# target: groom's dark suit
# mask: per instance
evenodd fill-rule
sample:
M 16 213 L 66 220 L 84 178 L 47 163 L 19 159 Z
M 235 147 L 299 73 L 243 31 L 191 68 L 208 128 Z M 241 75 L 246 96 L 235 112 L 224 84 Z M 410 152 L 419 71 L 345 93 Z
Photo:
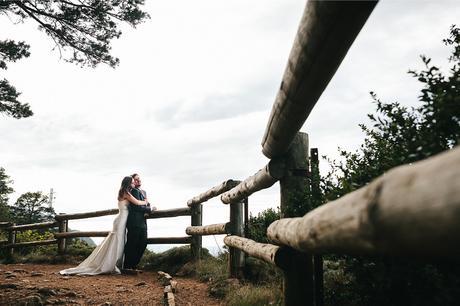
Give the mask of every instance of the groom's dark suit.
M 149 213 L 151 210 L 149 206 L 141 206 L 130 203 L 128 208 L 129 212 L 127 222 L 127 240 L 124 252 L 125 256 L 124 263 L 124 269 L 135 269 L 141 258 L 147 246 L 147 226 L 144 213 Z M 131 193 L 137 200 L 145 200 L 145 194 L 136 188 L 132 188 Z

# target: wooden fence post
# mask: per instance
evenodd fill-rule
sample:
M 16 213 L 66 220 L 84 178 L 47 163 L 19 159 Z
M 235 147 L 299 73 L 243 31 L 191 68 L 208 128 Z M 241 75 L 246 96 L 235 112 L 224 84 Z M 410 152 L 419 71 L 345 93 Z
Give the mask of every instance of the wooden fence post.
M 193 235 L 192 237 L 191 248 L 192 256 L 195 261 L 197 261 L 201 259 L 202 247 L 202 236 L 200 235 Z M 191 213 L 191 226 L 201 226 L 202 224 L 202 204 L 193 204 L 191 207 L 192 212 Z
M 239 201 L 240 202 L 232 203 L 230 205 L 230 220 L 231 234 L 237 236 L 244 237 L 244 231 L 243 208 L 243 202 Z M 242 278 L 243 274 L 243 270 L 245 263 L 245 257 L 244 252 L 236 248 L 230 247 L 229 250 L 229 270 L 230 278 Z
M 245 238 L 248 234 L 249 228 L 249 213 L 248 202 L 248 198 L 246 198 L 243 200 L 244 206 L 244 236 Z
M 311 188 L 312 200 L 314 204 L 313 206 L 316 207 L 321 204 L 320 178 L 319 169 L 319 156 L 317 147 L 310 150 L 310 158 Z M 313 256 L 314 268 L 314 277 L 315 299 L 315 306 L 324 306 L 324 295 L 323 272 L 323 260 L 322 255 L 318 254 Z
M 13 257 L 14 253 L 14 249 L 13 244 L 17 243 L 16 242 L 16 231 L 11 229 L 9 229 L 8 232 L 8 245 L 10 245 L 7 252 L 8 256 L 11 259 Z M 16 223 L 11 223 L 9 227 L 17 225 L 16 224 Z
M 58 254 L 64 254 L 66 249 L 66 239 L 64 238 L 58 238 Z M 63 233 L 66 232 L 67 224 L 68 220 L 59 219 L 58 222 L 58 229 L 59 233 Z
M 68 227 L 69 220 L 64 220 L 64 232 L 69 232 L 69 225 Z M 66 238 L 64 238 L 64 253 L 67 253 L 68 244 Z
M 308 135 L 304 133 L 298 132 L 285 156 L 287 173 L 280 181 L 281 207 L 281 217 L 286 218 L 303 216 L 307 211 L 311 210 L 311 203 L 308 202 L 309 188 L 310 188 L 308 178 L 309 174 L 308 159 Z M 288 263 L 283 270 L 284 274 L 283 288 L 285 305 L 314 305 L 313 261 L 311 255 L 292 250 Z

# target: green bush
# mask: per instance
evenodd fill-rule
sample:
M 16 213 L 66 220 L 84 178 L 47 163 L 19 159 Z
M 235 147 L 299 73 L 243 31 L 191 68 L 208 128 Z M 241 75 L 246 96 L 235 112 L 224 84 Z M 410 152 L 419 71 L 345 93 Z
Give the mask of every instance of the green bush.
M 244 274 L 245 280 L 254 284 L 281 284 L 283 275 L 281 270 L 275 266 L 258 259 L 251 257 L 246 257 L 246 265 L 244 269 Z
M 14 255 L 11 261 L 18 263 L 45 263 L 54 264 L 61 263 L 78 264 L 91 254 L 94 249 L 94 246 L 89 246 L 86 242 L 79 239 L 71 239 L 67 241 L 67 246 L 66 253 L 62 255 L 58 255 L 57 245 L 55 244 L 43 246 L 31 247 L 16 248 Z M 33 233 L 28 233 L 31 231 L 26 231 L 21 235 L 19 235 L 20 241 L 24 242 L 29 240 L 32 241 L 52 239 L 52 233 L 48 233 L 47 235 L 37 236 Z
M 202 260 L 199 262 L 195 263 L 195 270 L 196 276 L 200 281 L 207 282 L 214 282 L 227 279 L 228 277 L 228 260 L 210 257 L 209 258 Z
M 226 305 L 233 306 L 253 306 L 276 305 L 282 305 L 282 291 L 280 286 L 256 286 L 247 284 L 243 286 L 236 290 L 229 292 L 226 297 L 225 300 Z
M 141 258 L 140 267 L 147 270 L 162 271 L 166 272 L 170 274 L 176 274 L 184 265 L 192 260 L 190 246 L 182 246 L 173 248 L 161 253 L 156 253 L 146 250 L 142 259 Z M 202 257 L 205 258 L 210 257 L 209 251 L 203 247 L 202 252 Z
M 450 37 L 444 40 L 445 45 L 453 47 L 453 54 L 449 57 L 450 67 L 442 70 L 432 64 L 430 58 L 422 56 L 424 68 L 421 72 L 409 71 L 423 86 L 419 95 L 419 106 L 410 108 L 397 102 L 385 103 L 379 100 L 376 94 L 371 93 L 372 99 L 376 106 L 376 113 L 368 115 L 371 125 L 359 125 L 366 136 L 360 148 L 352 152 L 340 150 L 342 159 L 338 161 L 330 161 L 331 171 L 320 181 L 324 199 L 333 200 L 366 185 L 372 180 L 399 165 L 413 163 L 457 146 L 460 140 L 460 29 L 452 25 Z M 378 257 L 360 257 L 343 256 L 332 258 L 338 262 L 336 269 L 329 265 L 325 275 L 325 294 L 329 305 L 456 305 L 460 299 L 460 265 L 454 262 L 438 263 L 433 262 L 429 263 L 418 262 L 417 257 L 402 259 L 382 256 Z
M 53 233 L 49 231 L 37 230 L 27 230 L 21 231 L 16 233 L 16 242 L 26 242 L 39 241 L 50 240 L 54 239 Z M 23 247 L 15 249 L 15 253 L 16 252 L 21 255 L 26 255 L 32 253 L 46 253 L 53 249 L 53 245 L 45 245 L 43 246 L 27 247 Z
M 270 224 L 276 220 L 280 219 L 280 213 L 279 209 L 269 208 L 257 214 L 257 216 L 250 215 L 248 228 L 248 232 L 245 237 L 261 243 L 268 243 L 268 240 L 266 234 L 267 229 Z

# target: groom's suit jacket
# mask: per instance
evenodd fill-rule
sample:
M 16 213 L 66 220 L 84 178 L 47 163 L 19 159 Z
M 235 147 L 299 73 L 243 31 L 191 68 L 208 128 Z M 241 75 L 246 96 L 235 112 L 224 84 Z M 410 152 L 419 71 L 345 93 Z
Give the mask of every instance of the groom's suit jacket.
M 127 222 L 127 227 L 132 228 L 134 227 L 145 228 L 147 227 L 146 220 L 144 216 L 145 213 L 150 213 L 151 211 L 150 206 L 145 205 L 141 206 L 130 203 L 128 207 L 129 212 Z M 141 200 L 145 200 L 145 192 L 142 192 L 140 189 L 134 188 L 131 191 L 131 193 L 136 199 Z

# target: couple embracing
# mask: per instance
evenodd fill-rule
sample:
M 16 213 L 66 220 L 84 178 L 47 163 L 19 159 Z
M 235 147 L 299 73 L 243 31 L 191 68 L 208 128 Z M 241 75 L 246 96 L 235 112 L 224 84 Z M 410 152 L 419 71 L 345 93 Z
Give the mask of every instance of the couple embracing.
M 112 273 L 119 273 L 124 269 L 135 269 L 141 258 L 145 250 L 147 243 L 147 226 L 144 214 L 156 209 L 155 206 L 151 208 L 145 191 L 140 189 L 141 185 L 141 181 L 138 174 L 134 174 L 123 179 L 118 194 L 118 203 L 119 213 L 114 220 L 112 230 L 108 235 L 81 264 L 76 267 L 67 269 L 60 271 L 60 274 L 71 275 L 69 274 L 92 275 Z

